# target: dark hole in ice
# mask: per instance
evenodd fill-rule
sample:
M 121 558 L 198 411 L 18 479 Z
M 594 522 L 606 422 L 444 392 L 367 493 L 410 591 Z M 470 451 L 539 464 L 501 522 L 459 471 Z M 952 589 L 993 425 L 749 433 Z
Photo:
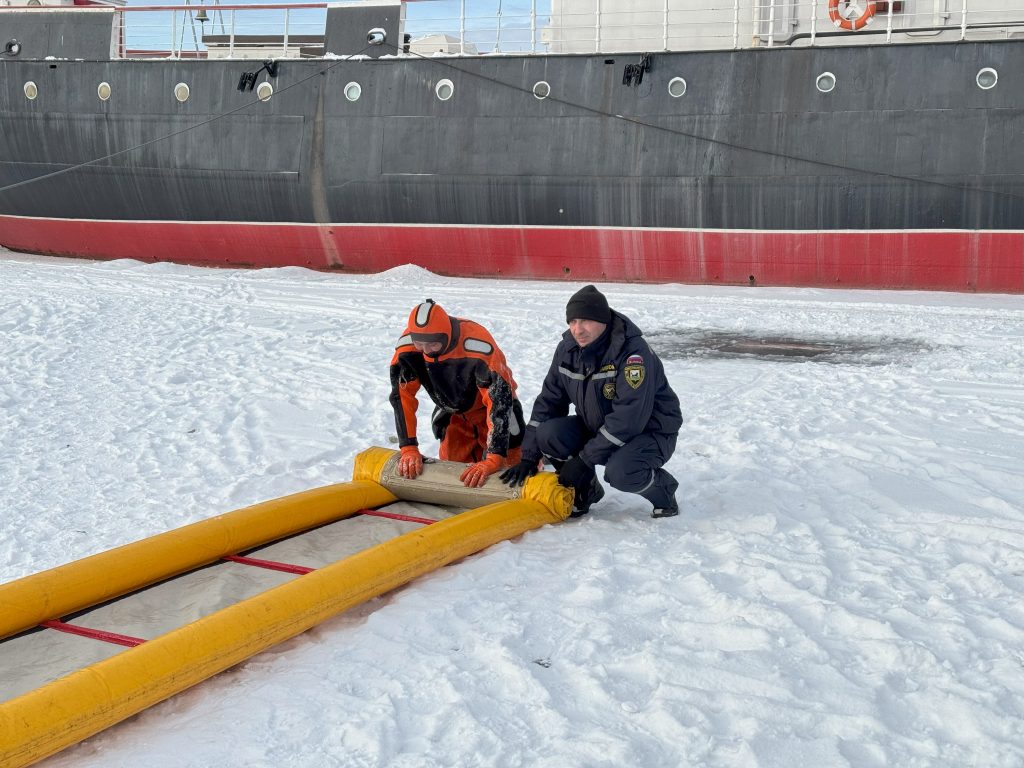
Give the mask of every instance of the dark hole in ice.
M 795 337 L 696 329 L 659 329 L 644 336 L 662 359 L 670 360 L 694 357 L 721 358 L 759 358 L 782 361 L 808 361 L 873 365 L 885 364 L 905 355 L 927 351 L 929 346 L 917 340 L 899 339 L 829 338 Z

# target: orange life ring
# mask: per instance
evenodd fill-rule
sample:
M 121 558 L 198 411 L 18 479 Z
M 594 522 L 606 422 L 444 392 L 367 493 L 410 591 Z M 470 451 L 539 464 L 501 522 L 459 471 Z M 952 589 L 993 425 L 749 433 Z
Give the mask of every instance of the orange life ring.
M 829 0 L 828 9 L 829 17 L 836 26 L 848 30 L 855 31 L 860 29 L 867 25 L 876 12 L 876 0 L 868 0 L 865 10 L 857 18 L 847 18 L 840 14 L 839 8 L 841 0 Z M 850 0 L 845 0 L 848 6 Z

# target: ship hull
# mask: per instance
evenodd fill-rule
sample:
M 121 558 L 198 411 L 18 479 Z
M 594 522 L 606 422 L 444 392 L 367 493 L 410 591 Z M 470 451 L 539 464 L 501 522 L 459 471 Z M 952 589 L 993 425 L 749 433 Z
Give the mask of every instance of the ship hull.
M 990 91 L 973 82 L 980 67 L 1024 72 L 1024 41 L 1006 41 L 656 54 L 641 84 L 623 84 L 623 69 L 636 55 L 281 61 L 272 99 L 262 103 L 235 88 L 240 72 L 253 66 L 241 61 L 4 62 L 0 114 L 8 139 L 0 151 L 0 244 L 15 250 L 96 258 L 129 258 L 223 265 L 298 266 L 370 272 L 409 262 L 446 274 L 553 279 L 900 288 L 1024 292 L 1024 150 L 1017 139 L 1024 127 L 1024 85 L 1006 76 Z M 814 86 L 821 72 L 837 73 L 837 89 L 824 94 Z M 666 88 L 672 77 L 686 77 L 687 93 L 674 99 Z M 176 82 L 188 83 L 193 96 L 182 104 L 171 96 Z M 109 82 L 115 95 L 106 103 L 96 99 L 95 82 Z M 435 89 L 441 79 L 453 81 L 453 99 L 438 100 Z M 362 97 L 353 103 L 343 96 L 348 83 L 359 83 Z M 31 79 L 41 95 L 29 102 L 19 90 Z M 548 99 L 535 98 L 532 87 L 543 80 L 552 88 Z
M 928 230 L 803 232 L 796 231 L 632 229 L 394 225 L 215 222 L 52 220 L 0 216 L 0 227 L 8 248 L 25 252 L 98 259 L 128 258 L 222 267 L 297 267 L 358 273 L 372 273 L 411 263 L 443 275 L 564 280 L 776 286 L 840 287 L 1024 293 L 1024 269 L 1020 268 L 1024 233 Z

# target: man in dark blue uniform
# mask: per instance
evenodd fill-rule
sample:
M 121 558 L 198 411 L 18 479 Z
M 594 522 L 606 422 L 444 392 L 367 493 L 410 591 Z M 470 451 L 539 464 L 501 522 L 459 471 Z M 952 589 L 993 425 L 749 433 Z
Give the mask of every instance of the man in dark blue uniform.
M 619 490 L 638 494 L 653 504 L 652 517 L 669 517 L 679 514 L 675 494 L 679 482 L 662 467 L 673 453 L 682 421 L 679 400 L 666 379 L 662 363 L 642 337 L 642 331 L 627 317 L 609 308 L 606 297 L 590 284 L 573 295 L 566 307 L 567 332 L 563 335 L 534 406 L 523 443 L 521 462 L 502 472 L 501 479 L 508 485 L 520 485 L 537 472 L 542 454 L 556 467 L 560 484 L 576 489 L 572 516 L 584 515 L 605 494 L 594 467 L 605 465 L 605 480 Z M 575 415 L 568 415 L 570 403 L 575 409 Z

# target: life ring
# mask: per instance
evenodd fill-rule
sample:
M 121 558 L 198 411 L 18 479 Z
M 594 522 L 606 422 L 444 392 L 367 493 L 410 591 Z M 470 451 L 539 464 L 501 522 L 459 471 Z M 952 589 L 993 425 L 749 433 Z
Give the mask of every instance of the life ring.
M 829 0 L 828 9 L 829 16 L 835 26 L 847 30 L 855 31 L 860 29 L 867 25 L 876 12 L 876 8 L 877 0 L 868 0 L 865 10 L 857 17 L 853 18 L 847 18 L 840 14 L 839 6 L 844 0 Z M 848 8 L 851 0 L 845 0 L 847 6 Z

